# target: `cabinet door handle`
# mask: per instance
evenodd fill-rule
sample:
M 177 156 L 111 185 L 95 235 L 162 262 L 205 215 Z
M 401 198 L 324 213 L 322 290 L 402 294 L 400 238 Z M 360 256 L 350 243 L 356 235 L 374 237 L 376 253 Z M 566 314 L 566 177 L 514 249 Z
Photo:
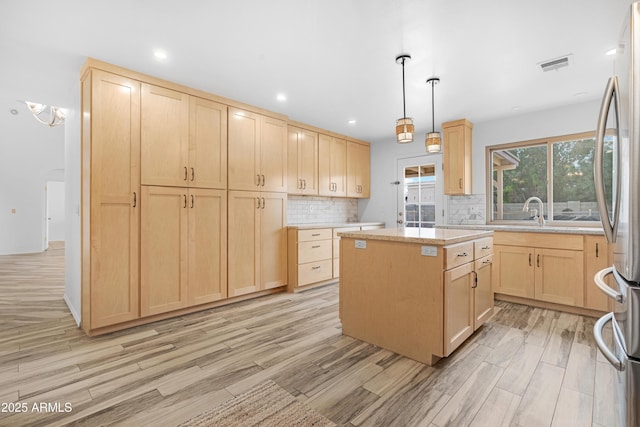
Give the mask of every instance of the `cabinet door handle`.
M 191 208 L 194 208 L 194 195 L 189 196 L 191 197 Z
M 528 256 L 529 263 L 530 268 L 532 265 L 532 255 L 533 254 L 529 253 L 529 258 Z
M 600 257 L 599 256 L 599 245 L 600 244 L 596 243 L 595 254 L 596 258 Z
M 256 186 L 260 186 L 260 175 L 258 174 L 256 174 Z
M 265 209 L 266 204 L 265 199 L 263 196 L 262 201 L 262 209 Z
M 137 205 L 137 196 L 136 192 L 133 192 L 133 207 L 134 209 Z
M 303 181 L 303 189 L 306 189 L 306 179 L 301 180 Z
M 537 266 L 538 267 L 540 267 L 540 254 L 538 254 L 537 257 L 537 262 L 536 260 Z
M 191 171 L 191 181 L 193 182 L 195 178 L 195 170 L 192 166 Z
M 478 282 L 478 275 L 476 271 L 475 270 L 473 271 L 474 275 L 474 284 L 472 286 L 473 289 L 477 288 Z
M 187 181 L 188 177 L 188 169 L 185 165 L 184 170 L 184 180 Z
M 298 179 L 297 189 L 302 189 L 302 179 Z
M 316 270 L 322 268 L 319 266 L 316 266 L 312 267 L 312 270 Z
M 257 205 L 256 209 L 260 209 L 261 205 L 260 202 L 260 198 L 258 197 L 256 197 Z
M 468 253 L 464 252 L 460 253 L 458 253 L 457 256 L 460 257 L 464 257 L 468 256 Z
M 460 178 L 459 181 L 459 189 L 462 189 L 462 178 Z
M 187 208 L 187 195 L 185 195 L 187 194 L 183 195 L 184 199 L 184 204 L 183 208 Z
M 264 187 L 265 186 L 266 178 L 265 180 L 265 175 L 261 175 L 262 184 L 260 185 Z

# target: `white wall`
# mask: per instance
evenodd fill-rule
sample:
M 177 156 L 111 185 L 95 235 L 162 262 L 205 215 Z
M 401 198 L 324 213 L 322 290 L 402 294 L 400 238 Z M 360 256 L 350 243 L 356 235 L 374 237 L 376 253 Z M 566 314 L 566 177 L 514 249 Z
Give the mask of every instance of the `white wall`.
M 65 123 L 65 132 L 64 155 L 66 165 L 65 174 L 66 229 L 65 238 L 65 286 L 64 299 L 78 325 L 80 325 L 81 317 L 81 230 L 80 211 L 81 147 L 80 86 L 79 79 L 76 79 L 71 103 Z
M 26 253 L 39 252 L 44 249 L 45 225 L 45 184 L 51 169 L 64 169 L 64 126 L 50 127 L 37 122 L 29 112 L 24 104 L 16 102 L 15 107 L 20 113 L 14 116 L 5 110 L 0 115 L 0 185 L 0 254 Z
M 472 194 L 485 194 L 485 146 L 595 130 L 595 127 L 600 101 L 591 101 L 585 103 L 515 116 L 507 118 L 479 123 L 474 123 L 473 133 Z M 384 221 L 387 227 L 395 227 L 397 211 L 397 187 L 391 183 L 397 179 L 396 163 L 399 158 L 424 155 L 423 135 L 418 134 L 417 139 L 413 143 L 401 145 L 396 143 L 394 139 L 387 141 L 371 141 L 371 197 L 367 200 L 360 200 L 358 210 L 361 221 Z M 445 196 L 445 213 L 447 213 L 450 198 Z M 451 223 L 448 217 L 446 223 Z

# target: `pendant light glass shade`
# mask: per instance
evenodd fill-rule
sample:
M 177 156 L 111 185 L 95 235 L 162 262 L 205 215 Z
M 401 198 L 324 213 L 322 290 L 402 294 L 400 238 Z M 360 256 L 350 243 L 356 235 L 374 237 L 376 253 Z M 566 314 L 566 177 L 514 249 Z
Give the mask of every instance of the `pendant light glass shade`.
M 414 127 L 412 118 L 406 117 L 405 90 L 405 82 L 404 67 L 405 61 L 411 59 L 411 56 L 407 54 L 402 54 L 396 57 L 396 63 L 402 64 L 402 75 L 403 97 L 403 117 L 396 121 L 396 129 L 397 143 L 401 144 L 413 142 Z
M 414 127 L 412 118 L 408 118 L 404 117 L 406 118 L 401 118 L 396 121 L 396 127 L 397 143 L 408 143 L 413 141 Z
M 440 79 L 436 77 L 431 78 L 427 79 L 427 84 L 430 84 L 432 89 L 432 95 L 431 99 L 432 103 L 432 132 L 426 134 L 425 143 L 426 151 L 430 153 L 436 153 L 441 151 L 441 145 L 442 147 L 440 132 L 435 132 L 434 95 L 434 88 L 435 84 L 439 83 Z

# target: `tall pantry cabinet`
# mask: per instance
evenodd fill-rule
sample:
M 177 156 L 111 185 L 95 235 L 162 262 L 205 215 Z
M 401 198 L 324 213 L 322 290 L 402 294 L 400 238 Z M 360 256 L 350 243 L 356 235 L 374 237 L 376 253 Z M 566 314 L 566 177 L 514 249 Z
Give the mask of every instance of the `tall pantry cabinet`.
M 172 84 L 93 60 L 88 60 L 81 78 L 82 125 L 82 327 L 90 336 L 169 316 L 171 312 L 227 299 L 227 106 L 189 93 L 189 89 Z
M 140 213 L 140 83 L 134 80 L 95 69 L 87 69 L 82 78 L 82 267 L 82 327 L 87 332 L 102 327 L 133 320 L 139 318 L 139 264 L 138 260 Z

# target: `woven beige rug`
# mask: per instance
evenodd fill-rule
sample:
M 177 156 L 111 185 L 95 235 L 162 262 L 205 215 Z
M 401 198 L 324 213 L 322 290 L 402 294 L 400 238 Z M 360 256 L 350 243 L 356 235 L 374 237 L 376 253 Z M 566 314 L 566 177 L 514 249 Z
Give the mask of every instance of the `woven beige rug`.
M 226 427 L 241 427 L 258 426 L 262 427 L 317 426 L 335 426 L 335 424 L 314 410 L 297 401 L 294 397 L 271 380 L 268 380 L 237 396 L 183 423 L 178 427 L 201 427 L 205 426 Z

